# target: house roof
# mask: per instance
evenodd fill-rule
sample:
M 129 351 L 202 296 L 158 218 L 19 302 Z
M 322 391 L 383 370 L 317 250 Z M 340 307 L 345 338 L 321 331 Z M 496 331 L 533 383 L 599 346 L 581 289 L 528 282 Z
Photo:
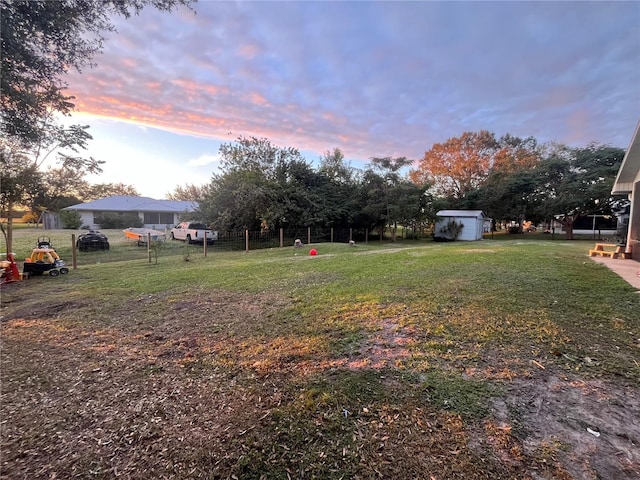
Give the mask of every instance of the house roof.
M 441 210 L 436 213 L 437 216 L 446 217 L 465 217 L 480 218 L 484 218 L 484 213 L 480 210 Z
M 197 208 L 197 202 L 188 201 L 158 200 L 149 197 L 127 196 L 113 196 L 89 202 L 74 205 L 64 208 L 64 210 L 93 211 L 108 211 L 115 212 L 119 211 L 126 212 L 136 211 L 171 212 L 177 212 L 192 211 Z
M 639 121 L 618 173 L 612 190 L 612 194 L 627 194 L 632 192 L 634 183 L 640 180 L 640 121 Z

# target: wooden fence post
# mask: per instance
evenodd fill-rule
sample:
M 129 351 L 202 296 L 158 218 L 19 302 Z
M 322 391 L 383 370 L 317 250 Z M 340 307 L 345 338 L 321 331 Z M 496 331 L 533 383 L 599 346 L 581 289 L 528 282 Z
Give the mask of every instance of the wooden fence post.
M 334 230 L 332 226 L 331 228 L 331 232 L 330 236 L 331 236 L 330 242 L 333 243 L 334 241 Z
M 148 259 L 148 263 L 151 263 L 152 259 L 151 250 L 151 234 L 149 231 L 147 234 L 147 249 Z
M 76 243 L 76 239 L 75 234 L 72 234 L 71 238 L 72 246 L 72 267 L 74 270 L 77 269 L 77 260 Z
M 248 252 L 249 250 L 249 231 L 247 228 L 245 231 L 245 251 Z
M 205 231 L 204 230 L 203 247 L 204 257 L 207 257 L 207 232 Z
M 308 227 L 308 242 L 306 243 L 311 244 L 311 229 L 312 228 Z
M 354 239 L 353 238 L 352 232 L 353 228 L 350 228 L 349 238 L 349 242 L 350 242 Z
M 284 245 L 284 239 L 283 232 L 283 228 L 280 228 L 280 247 L 282 248 Z

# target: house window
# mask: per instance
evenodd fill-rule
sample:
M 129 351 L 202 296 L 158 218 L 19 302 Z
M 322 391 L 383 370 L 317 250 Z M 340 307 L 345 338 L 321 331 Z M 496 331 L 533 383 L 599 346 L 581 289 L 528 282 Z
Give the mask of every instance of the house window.
M 159 225 L 164 224 L 174 224 L 174 218 L 173 213 L 167 212 L 144 212 L 144 224 L 155 224 Z
M 174 213 L 162 212 L 160 214 L 160 224 L 173 224 L 174 222 Z

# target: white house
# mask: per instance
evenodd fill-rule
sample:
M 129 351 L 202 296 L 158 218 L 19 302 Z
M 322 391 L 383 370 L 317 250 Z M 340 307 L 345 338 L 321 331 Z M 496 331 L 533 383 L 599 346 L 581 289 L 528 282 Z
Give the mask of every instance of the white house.
M 635 260 L 640 260 L 640 121 L 639 121 L 634 133 L 619 170 L 612 191 L 612 195 L 627 195 L 630 202 L 629 219 L 626 240 L 626 251 L 631 251 L 632 258 Z
M 181 214 L 193 211 L 197 208 L 197 203 L 189 201 L 157 200 L 149 197 L 127 196 L 113 196 L 94 201 L 75 205 L 64 208 L 63 210 L 73 210 L 78 212 L 82 219 L 82 225 L 92 229 L 100 229 L 99 223 L 96 221 L 100 215 L 107 213 L 117 214 L 132 213 L 137 215 L 143 222 L 145 228 L 162 229 L 169 228 L 179 223 Z
M 454 220 L 456 224 L 463 225 L 456 239 L 464 241 L 473 241 L 482 239 L 485 225 L 485 216 L 481 210 L 441 210 L 436 213 L 438 218 L 435 225 L 434 232 L 434 239 L 438 240 L 452 240 L 451 235 L 450 226 Z

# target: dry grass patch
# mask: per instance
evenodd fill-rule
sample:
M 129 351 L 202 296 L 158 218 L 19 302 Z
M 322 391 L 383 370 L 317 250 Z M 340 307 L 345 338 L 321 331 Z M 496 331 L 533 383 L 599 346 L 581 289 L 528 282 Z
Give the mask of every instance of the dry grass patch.
M 434 471 L 434 478 L 509 478 L 504 469 L 490 462 L 473 477 L 468 476 L 471 466 L 479 461 L 477 454 L 467 448 L 468 433 L 458 415 L 432 407 L 427 397 L 407 393 L 408 381 L 384 366 L 398 355 L 381 347 L 406 348 L 394 339 L 407 338 L 391 320 L 376 327 L 369 321 L 373 336 L 362 343 L 357 356 L 370 356 L 369 367 L 354 369 L 350 358 L 335 358 L 320 337 L 295 335 L 266 337 L 264 319 L 288 303 L 282 299 L 226 293 L 186 296 L 168 292 L 161 295 L 146 295 L 101 315 L 88 303 L 64 303 L 58 314 L 48 309 L 18 308 L 5 315 L 2 325 L 3 475 L 8 478 L 57 476 L 61 477 L 124 478 L 233 478 L 327 478 L 414 477 L 426 469 Z M 171 305 L 160 315 L 157 303 Z M 455 453 L 455 464 L 446 460 Z

